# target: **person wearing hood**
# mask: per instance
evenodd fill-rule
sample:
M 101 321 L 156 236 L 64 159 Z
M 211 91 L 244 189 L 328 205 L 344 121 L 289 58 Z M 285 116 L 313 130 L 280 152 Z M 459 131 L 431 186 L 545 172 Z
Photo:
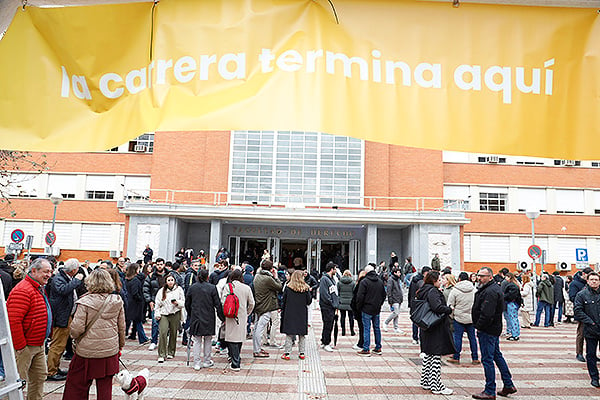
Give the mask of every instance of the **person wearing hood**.
M 362 318 L 364 333 L 364 341 L 362 350 L 357 353 L 362 356 L 371 356 L 370 345 L 370 328 L 373 324 L 375 347 L 372 353 L 378 355 L 382 355 L 381 346 L 380 313 L 383 304 L 386 298 L 386 293 L 384 284 L 377 274 L 372 266 L 367 266 L 364 270 L 367 272 L 364 279 L 360 282 L 357 294 L 357 308 L 362 310 Z
M 442 316 L 442 321 L 426 330 L 421 330 L 420 335 L 421 351 L 426 354 L 423 360 L 423 364 L 420 381 L 421 387 L 425 390 L 430 390 L 433 394 L 450 395 L 454 392 L 452 389 L 445 387 L 441 380 L 441 356 L 455 353 L 455 349 L 454 342 L 451 336 L 448 317 L 453 310 L 446 303 L 444 296 L 440 289 L 441 283 L 441 279 L 439 271 L 429 271 L 425 277 L 423 286 L 417 292 L 417 300 L 426 300 L 429 304 L 430 310 Z
M 346 316 L 348 316 L 351 336 L 355 336 L 354 325 L 354 318 L 351 306 L 351 302 L 355 285 L 352 274 L 349 270 L 345 270 L 340 280 L 337 284 L 337 286 L 339 297 L 339 305 L 341 324 L 342 336 L 345 336 L 346 332 Z
M 394 331 L 397 333 L 404 333 L 399 328 L 398 324 L 400 311 L 400 306 L 403 301 L 403 294 L 401 284 L 402 279 L 401 278 L 402 273 L 400 268 L 397 266 L 391 270 L 391 277 L 388 281 L 387 288 L 387 298 L 392 312 L 385 321 L 383 327 L 385 332 L 387 329 L 387 325 L 393 320 Z
M 554 292 L 553 285 L 550 280 L 548 275 L 544 272 L 541 277 L 541 281 L 537 288 L 536 295 L 538 299 L 538 304 L 535 321 L 533 326 L 539 326 L 542 312 L 543 310 L 545 317 L 544 324 L 545 328 L 550 326 L 550 316 L 551 308 L 554 302 Z
M 471 353 L 472 364 L 480 364 L 478 354 L 477 341 L 473 324 L 471 312 L 474 301 L 475 289 L 470 280 L 469 275 L 464 271 L 459 274 L 459 281 L 451 292 L 448 299 L 448 306 L 452 309 L 452 313 L 454 328 L 454 343 L 456 350 L 453 356 L 447 360 L 449 363 L 460 364 L 460 355 L 462 348 L 462 338 L 465 331 L 469 341 Z
M 412 278 L 409 286 L 408 303 L 409 310 L 412 310 L 413 302 L 416 297 L 417 290 L 423 286 L 424 282 L 424 278 L 431 269 L 429 266 L 423 266 L 420 272 L 414 274 Z M 419 344 L 419 329 L 416 324 L 412 323 L 412 344 Z

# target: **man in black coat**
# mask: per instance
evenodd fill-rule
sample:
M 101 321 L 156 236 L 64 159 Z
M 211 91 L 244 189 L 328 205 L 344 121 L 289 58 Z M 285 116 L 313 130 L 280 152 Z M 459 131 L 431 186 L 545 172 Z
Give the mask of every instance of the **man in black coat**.
M 360 282 L 356 298 L 357 308 L 362 310 L 362 318 L 364 333 L 363 349 L 357 352 L 362 356 L 371 356 L 370 345 L 370 328 L 372 323 L 374 332 L 375 346 L 373 354 L 382 354 L 381 347 L 380 312 L 386 297 L 385 285 L 375 271 L 373 267 L 369 265 L 365 269 L 366 274 L 364 279 Z
M 574 318 L 583 324 L 584 328 L 583 336 L 585 337 L 586 347 L 587 368 L 591 379 L 591 385 L 595 387 L 600 387 L 598 367 L 597 366 L 597 355 L 596 353 L 600 339 L 600 275 L 595 272 L 590 272 L 587 276 L 587 286 L 576 295 L 574 306 Z
M 497 393 L 501 396 L 507 396 L 517 391 L 507 364 L 499 348 L 499 338 L 502 331 L 502 317 L 504 309 L 504 296 L 501 287 L 495 282 L 492 269 L 488 267 L 482 267 L 477 275 L 480 286 L 476 293 L 472 310 L 472 320 L 477 331 L 481 352 L 481 363 L 483 367 L 486 380 L 485 390 L 480 393 L 471 396 L 476 399 L 496 399 L 495 363 L 499 370 L 504 384 L 503 389 Z
M 550 318 L 550 326 L 554 326 L 554 318 L 557 307 L 558 309 L 558 314 L 557 323 L 561 323 L 562 319 L 563 310 L 564 302 L 564 296 L 563 292 L 564 288 L 564 281 L 561 277 L 559 271 L 554 271 L 553 276 L 555 281 L 554 284 L 554 301 L 551 309 Z
M 48 291 L 53 321 L 52 336 L 48 352 L 47 362 L 48 380 L 55 381 L 61 381 L 66 379 L 66 372 L 59 370 L 60 359 L 65 349 L 70 332 L 70 323 L 75 300 L 75 291 L 82 283 L 84 274 L 78 273 L 79 267 L 79 260 L 72 258 L 66 261 L 64 267 L 60 268 L 57 273 L 50 281 Z
M 578 272 L 574 275 L 573 280 L 569 286 L 568 294 L 571 301 L 574 305 L 576 296 L 579 292 L 585 288 L 588 274 L 594 270 L 588 267 Z M 585 358 L 583 355 L 583 346 L 584 338 L 583 329 L 584 327 L 582 322 L 578 321 L 576 336 L 576 359 L 581 362 L 586 362 Z
M 189 331 L 191 336 L 194 336 L 194 369 L 199 371 L 201 367 L 208 368 L 212 367 L 214 363 L 211 359 L 211 345 L 212 339 L 215 334 L 215 313 L 221 321 L 225 320 L 222 305 L 217 292 L 216 286 L 208 283 L 208 272 L 205 268 L 198 271 L 198 277 L 197 282 L 190 286 L 186 294 L 185 307 L 189 317 Z M 201 349 L 204 353 L 201 357 Z
M 165 283 L 166 277 L 168 275 L 165 269 L 165 261 L 161 258 L 157 258 L 155 265 L 155 271 L 151 274 L 147 276 L 144 282 L 144 287 L 143 289 L 145 302 L 149 305 L 151 312 L 152 319 L 151 334 L 151 343 L 148 350 L 152 351 L 156 349 L 158 341 L 158 322 L 154 317 L 154 308 L 156 295 L 159 289 L 163 287 Z

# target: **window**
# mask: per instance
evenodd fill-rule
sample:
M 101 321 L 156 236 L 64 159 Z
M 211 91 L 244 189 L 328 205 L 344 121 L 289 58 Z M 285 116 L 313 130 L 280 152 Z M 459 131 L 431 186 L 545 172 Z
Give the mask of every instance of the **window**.
M 444 186 L 443 190 L 444 202 L 444 210 L 469 210 L 470 196 L 470 191 L 468 186 Z
M 556 189 L 556 205 L 557 213 L 566 214 L 580 214 L 584 212 L 584 190 Z
M 594 213 L 596 214 L 600 214 L 600 191 L 595 191 L 593 192 L 594 200 Z
M 231 165 L 231 200 L 238 201 L 316 204 L 362 204 L 362 196 L 363 180 L 362 176 L 363 142 L 357 139 L 312 132 L 282 131 L 237 131 L 233 133 Z
M 492 156 L 479 156 L 478 158 L 478 162 L 481 163 L 492 163 L 490 164 L 499 163 L 506 163 L 506 157 Z
M 480 211 L 507 211 L 507 193 L 480 192 Z
M 114 241 L 112 235 L 112 225 L 108 224 L 87 224 L 83 223 L 81 227 L 80 240 L 80 248 L 87 250 L 112 250 L 111 245 Z
M 111 176 L 93 175 L 87 175 L 86 180 L 85 199 L 114 200 L 115 190 L 115 177 Z
M 3 177 L 0 180 L 0 188 L 6 196 L 21 197 L 38 197 L 39 193 L 43 193 L 40 189 L 40 174 L 23 174 L 13 173 Z
M 547 212 L 546 197 L 546 190 L 541 188 L 518 188 L 518 212 L 524 212 L 530 210 L 537 210 L 541 212 Z
M 154 132 L 147 132 L 133 140 L 129 142 L 129 152 L 139 152 L 152 153 L 154 144 L 154 136 L 155 136 Z
M 581 165 L 581 161 L 577 160 L 565 160 L 555 159 L 554 161 L 554 165 L 557 166 L 579 166 Z
M 510 240 L 509 236 L 480 236 L 480 248 L 479 254 L 483 256 L 488 261 L 507 262 L 511 261 L 510 250 Z
M 136 200 L 145 199 L 149 199 L 150 189 L 150 177 L 125 176 L 125 182 L 124 186 L 125 192 L 125 198 L 129 200 L 135 199 Z
M 75 198 L 77 182 L 77 175 L 50 174 L 49 176 L 47 189 L 48 195 L 55 194 L 60 194 L 63 198 L 68 199 L 73 199 Z

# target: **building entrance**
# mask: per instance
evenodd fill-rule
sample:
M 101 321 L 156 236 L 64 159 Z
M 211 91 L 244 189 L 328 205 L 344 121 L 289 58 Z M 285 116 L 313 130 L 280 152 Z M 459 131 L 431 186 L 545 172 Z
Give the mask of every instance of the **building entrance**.
M 353 274 L 357 273 L 359 269 L 360 249 L 359 240 L 339 241 L 325 241 L 321 239 L 309 239 L 305 240 L 293 239 L 284 239 L 273 237 L 265 238 L 246 238 L 232 235 L 229 239 L 229 246 L 231 257 L 231 262 L 239 266 L 241 262 L 246 261 L 256 268 L 259 266 L 264 250 L 268 249 L 274 263 L 280 263 L 289 268 L 300 266 L 310 270 L 314 268 L 321 273 L 330 260 L 339 266 L 340 270 L 350 269 Z

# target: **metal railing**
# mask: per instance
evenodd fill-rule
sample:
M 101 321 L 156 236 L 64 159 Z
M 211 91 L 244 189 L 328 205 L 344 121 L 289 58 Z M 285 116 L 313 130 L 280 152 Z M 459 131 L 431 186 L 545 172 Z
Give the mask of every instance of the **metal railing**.
M 456 207 L 444 208 L 444 199 L 440 197 L 406 197 L 384 196 L 352 196 L 276 193 L 242 193 L 167 189 L 153 189 L 142 194 L 132 191 L 125 191 L 124 201 L 131 204 L 141 203 L 162 204 L 182 204 L 212 206 L 266 207 L 275 208 L 308 209 L 378 210 L 419 211 L 457 211 Z

